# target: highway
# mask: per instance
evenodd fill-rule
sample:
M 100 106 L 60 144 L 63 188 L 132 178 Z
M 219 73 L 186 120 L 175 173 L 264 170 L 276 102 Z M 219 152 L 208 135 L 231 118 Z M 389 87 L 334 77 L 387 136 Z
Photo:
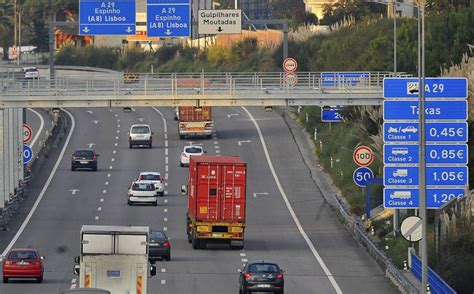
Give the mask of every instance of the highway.
M 179 140 L 172 108 L 138 108 L 130 113 L 124 113 L 121 108 L 67 109 L 73 118 L 72 134 L 66 143 L 64 155 L 49 183 L 49 187 L 40 196 L 36 209 L 16 241 L 14 232 L 0 232 L 0 252 L 4 251 L 9 241 L 14 237 L 13 247 L 35 247 L 45 258 L 45 281 L 41 284 L 13 281 L 7 284 L 0 284 L 0 293 L 59 293 L 63 290 L 78 286 L 72 271 L 74 256 L 79 255 L 79 232 L 82 224 L 127 225 L 145 225 L 154 228 L 164 228 L 171 239 L 172 253 L 170 262 L 161 261 L 157 263 L 157 276 L 149 279 L 148 293 L 238 293 L 238 270 L 246 260 L 257 259 L 275 260 L 285 271 L 286 293 L 397 293 L 376 263 L 346 232 L 326 203 L 314 182 L 283 119 L 274 112 L 264 112 L 262 108 L 248 108 L 255 122 L 243 107 L 214 108 L 215 133 L 212 140 L 192 140 L 203 145 L 208 154 L 237 155 L 248 163 L 247 223 L 245 250 L 234 251 L 225 246 L 214 246 L 204 250 L 193 250 L 186 240 L 186 198 L 180 194 L 180 187 L 187 182 L 187 169 L 179 167 L 179 153 L 188 140 Z M 141 171 L 160 171 L 167 179 L 165 196 L 159 199 L 158 206 L 127 206 L 126 191 L 131 181 Z M 92 146 L 100 153 L 98 172 L 70 171 L 70 156 L 74 149 Z M 150 124 L 155 132 L 153 149 L 128 149 L 127 135 L 130 125 L 141 122 Z

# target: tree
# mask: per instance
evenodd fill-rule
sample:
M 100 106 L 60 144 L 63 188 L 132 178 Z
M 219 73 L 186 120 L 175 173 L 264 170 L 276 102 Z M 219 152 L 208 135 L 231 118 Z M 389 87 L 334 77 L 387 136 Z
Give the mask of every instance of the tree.
M 369 3 L 359 0 L 342 0 L 333 4 L 329 4 L 324 7 L 323 14 L 322 24 L 327 25 L 332 25 L 350 17 L 354 17 L 356 21 L 363 19 L 365 17 L 369 17 L 378 16 L 386 12 L 386 6 L 376 3 Z
M 313 14 L 306 11 L 305 7 L 305 3 L 301 0 L 271 0 L 270 3 L 272 11 L 273 16 L 277 19 L 290 19 L 290 27 L 295 28 L 301 25 L 306 24 L 317 24 L 317 17 Z
M 0 4 L 0 45 L 3 49 L 3 54 L 4 52 L 3 58 L 8 60 L 8 49 L 13 43 L 13 38 L 14 16 L 14 9 L 13 5 L 10 1 L 6 1 Z

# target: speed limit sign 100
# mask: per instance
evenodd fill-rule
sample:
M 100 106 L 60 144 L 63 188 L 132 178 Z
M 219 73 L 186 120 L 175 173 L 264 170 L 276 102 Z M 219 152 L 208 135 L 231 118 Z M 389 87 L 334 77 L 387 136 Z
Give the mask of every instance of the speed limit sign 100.
M 23 134 L 24 132 L 23 142 L 24 144 L 29 142 L 31 140 L 32 136 L 32 128 L 27 124 L 23 124 Z
M 371 148 L 366 146 L 359 146 L 354 150 L 353 157 L 355 163 L 359 166 L 366 167 L 364 166 L 369 166 L 374 160 L 374 156 L 373 152 Z

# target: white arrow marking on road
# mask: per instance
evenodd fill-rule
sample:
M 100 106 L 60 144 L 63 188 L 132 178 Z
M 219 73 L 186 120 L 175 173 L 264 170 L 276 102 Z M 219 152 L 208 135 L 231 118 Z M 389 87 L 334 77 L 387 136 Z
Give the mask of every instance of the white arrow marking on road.
M 269 193 L 267 192 L 263 192 L 259 193 L 253 193 L 253 197 L 255 198 L 260 195 L 269 195 Z
M 141 122 L 143 122 L 144 118 L 141 118 L 141 117 L 137 119 Z
M 165 34 L 169 36 L 170 35 L 172 34 L 172 30 L 171 32 L 168 28 L 166 32 L 165 30 Z
M 99 120 L 93 120 L 94 124 L 96 124 L 96 126 L 99 122 Z
M 71 190 L 70 190 L 72 194 L 73 195 L 74 195 L 79 191 L 81 191 L 77 189 L 73 189 Z
M 93 143 L 89 143 L 86 145 L 90 148 L 91 148 L 97 144 Z
M 242 143 L 249 143 L 252 141 L 250 140 L 245 140 L 243 141 L 238 141 L 238 145 L 241 146 L 242 146 Z
M 90 30 L 89 31 L 88 27 L 85 27 L 83 30 L 83 32 L 88 33 Z
M 89 110 L 86 111 L 86 112 L 91 115 L 93 114 L 93 111 Z
M 228 119 L 229 118 L 232 118 L 232 116 L 239 116 L 239 114 L 227 114 Z

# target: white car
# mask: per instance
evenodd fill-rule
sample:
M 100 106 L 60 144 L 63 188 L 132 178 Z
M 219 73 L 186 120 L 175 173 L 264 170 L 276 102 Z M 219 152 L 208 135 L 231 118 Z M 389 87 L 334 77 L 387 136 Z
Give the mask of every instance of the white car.
M 133 148 L 133 146 L 138 145 L 140 146 L 145 145 L 149 147 L 150 148 L 152 148 L 152 135 L 154 134 L 151 130 L 150 126 L 146 124 L 136 124 L 131 126 L 129 133 L 129 149 Z
M 202 146 L 196 145 L 190 145 L 184 147 L 182 153 L 181 151 L 180 160 L 180 165 L 181 167 L 189 165 L 191 156 L 202 156 L 205 152 Z
M 132 205 L 135 203 L 150 203 L 155 206 L 157 206 L 157 197 L 155 188 L 153 184 L 149 182 L 137 181 L 133 181 L 127 193 L 128 205 Z
M 150 183 L 154 185 L 156 191 L 156 195 L 161 196 L 165 195 L 164 194 L 164 180 L 159 172 L 140 172 L 139 177 L 138 175 L 137 181 L 143 182 Z
M 174 120 L 177 121 L 179 120 L 179 109 L 178 107 L 174 107 Z
M 22 69 L 22 70 L 24 74 L 24 78 L 29 79 L 35 79 L 39 78 L 39 73 L 37 68 L 35 67 L 26 67 Z

